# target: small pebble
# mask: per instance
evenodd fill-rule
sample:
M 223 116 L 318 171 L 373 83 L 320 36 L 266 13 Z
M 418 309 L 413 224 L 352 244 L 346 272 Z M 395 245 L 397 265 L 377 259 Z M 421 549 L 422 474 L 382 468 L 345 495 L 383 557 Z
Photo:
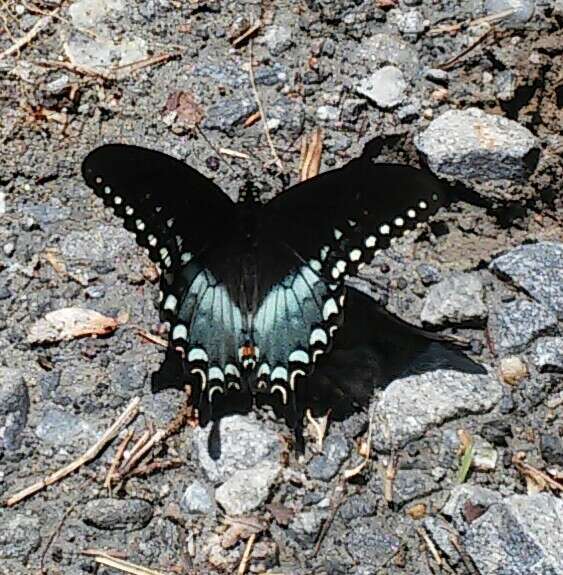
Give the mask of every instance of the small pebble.
M 500 363 L 500 374 L 503 381 L 510 385 L 516 385 L 526 377 L 528 373 L 526 365 L 518 356 L 510 356 L 502 359 Z

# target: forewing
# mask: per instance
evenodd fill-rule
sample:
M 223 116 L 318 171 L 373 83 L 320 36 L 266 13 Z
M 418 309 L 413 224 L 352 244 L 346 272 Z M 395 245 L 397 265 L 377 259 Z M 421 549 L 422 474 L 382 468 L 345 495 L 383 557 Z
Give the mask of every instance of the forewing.
M 275 235 L 287 244 L 305 261 L 320 262 L 324 276 L 330 281 L 343 281 L 345 276 L 355 274 L 359 264 L 371 261 L 376 250 L 387 248 L 392 239 L 404 235 L 431 216 L 448 201 L 448 187 L 428 171 L 401 165 L 375 164 L 367 153 L 338 170 L 326 172 L 317 177 L 296 185 L 277 197 L 268 204 L 269 227 Z
M 163 273 L 163 290 L 167 296 L 167 287 L 173 284 L 176 272 L 194 256 L 229 234 L 234 218 L 235 205 L 212 181 L 184 163 L 163 153 L 139 147 L 119 144 L 109 144 L 96 149 L 87 156 L 82 165 L 83 176 L 88 186 L 123 219 L 125 228 L 134 232 L 137 242 L 147 249 L 152 260 L 161 266 Z

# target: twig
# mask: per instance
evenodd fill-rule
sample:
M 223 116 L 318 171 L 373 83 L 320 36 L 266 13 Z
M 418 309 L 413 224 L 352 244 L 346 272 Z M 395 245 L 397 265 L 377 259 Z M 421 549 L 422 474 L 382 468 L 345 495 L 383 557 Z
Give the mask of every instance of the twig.
M 123 439 L 117 449 L 105 479 L 104 483 L 104 487 L 111 490 L 111 484 L 113 476 L 121 462 L 124 453 L 126 448 L 133 436 L 134 432 L 133 430 L 130 430 Z
M 132 563 L 128 561 L 114 557 L 110 554 L 100 550 L 84 550 L 82 554 L 94 557 L 94 560 L 98 563 L 114 568 L 131 575 L 167 575 L 162 571 L 153 569 Z
M 267 123 L 267 119 L 256 85 L 254 72 L 253 53 L 253 42 L 251 38 L 249 45 L 249 59 L 250 63 L 249 68 L 249 72 L 250 80 L 255 99 L 260 112 L 266 138 L 268 142 L 274 161 L 278 168 L 280 174 L 284 173 L 283 165 L 278 155 L 272 140 L 270 132 Z
M 249 155 L 243 152 L 238 151 L 227 148 L 219 148 L 219 152 L 227 156 L 229 156 L 241 159 L 249 160 L 251 159 Z
M 143 447 L 138 450 L 135 454 L 130 457 L 118 471 L 118 476 L 125 477 L 146 454 L 152 447 L 158 443 L 164 438 L 165 434 L 164 430 L 158 430 L 147 442 Z
M 502 20 L 506 17 L 510 16 L 516 11 L 513 9 L 509 9 L 472 20 L 449 25 L 436 26 L 428 31 L 428 36 L 434 36 L 442 33 L 457 32 L 464 28 L 479 25 L 485 23 L 491 23 Z
M 480 36 L 473 42 L 458 54 L 437 67 L 443 70 L 448 70 L 454 66 L 457 62 L 470 52 L 485 40 L 488 36 L 494 29 L 492 26 L 487 31 Z
M 249 27 L 246 31 L 236 38 L 232 40 L 232 44 L 235 48 L 245 40 L 251 36 L 258 31 L 262 24 L 260 20 L 257 20 L 254 24 Z
M 255 112 L 248 117 L 243 124 L 245 128 L 251 127 L 253 125 L 262 118 L 260 112 Z
M 59 534 L 65 521 L 76 507 L 79 502 L 78 499 L 72 503 L 64 513 L 60 521 L 53 531 L 49 539 L 41 556 L 40 565 L 40 573 L 43 574 L 47 573 L 45 566 L 45 560 L 48 552 L 54 541 Z
M 323 449 L 323 443 L 328 423 L 328 419 L 330 414 L 330 409 L 324 417 L 320 417 L 318 421 L 312 416 L 310 409 L 306 409 L 306 416 L 308 420 L 313 426 L 316 432 L 317 436 L 317 447 L 320 453 Z
M 385 470 L 384 485 L 384 497 L 385 501 L 389 504 L 393 502 L 393 495 L 394 481 L 396 476 L 397 470 L 397 464 L 395 456 L 392 452 Z
M 96 443 L 81 456 L 63 468 L 17 493 L 6 500 L 4 504 L 8 507 L 13 506 L 30 496 L 59 481 L 72 473 L 83 465 L 95 459 L 100 453 L 118 434 L 122 427 L 128 424 L 137 414 L 139 409 L 140 401 L 140 397 L 135 397 L 128 405 L 124 411 Z
M 302 147 L 301 156 L 300 181 L 304 181 L 319 174 L 323 143 L 323 130 L 319 128 L 312 135 L 309 141 L 305 136 Z
M 540 488 L 546 484 L 553 490 L 563 492 L 563 484 L 535 467 L 522 461 L 518 454 L 514 454 L 512 461 L 518 471 L 528 479 L 528 478 L 535 482 Z
M 373 429 L 374 415 L 374 411 L 372 410 L 369 421 L 367 434 L 365 454 L 360 453 L 364 458 L 360 464 L 353 468 L 349 469 L 344 472 L 344 479 L 347 480 L 359 474 L 369 462 L 371 457 L 371 440 Z
M 153 66 L 165 63 L 182 55 L 178 50 L 177 52 L 165 53 L 159 54 L 133 62 L 115 67 L 110 70 L 114 72 L 126 70 L 132 73 L 149 66 Z
M 237 575 L 244 575 L 249 561 L 253 546 L 255 542 L 256 538 L 256 534 L 252 533 L 248 540 L 240 563 L 237 571 Z
M 33 27 L 23 36 L 15 42 L 12 46 L 0 53 L 0 61 L 7 57 L 18 51 L 26 45 L 32 40 L 45 28 L 60 9 L 60 5 L 49 14 L 37 20 Z
M 477 569 L 474 565 L 472 560 L 462 546 L 458 539 L 457 535 L 452 535 L 449 539 L 452 544 L 458 552 L 467 571 L 471 575 L 479 575 L 479 571 Z
M 316 557 L 320 550 L 323 541 L 326 536 L 343 501 L 346 492 L 344 483 L 339 486 L 337 485 L 336 489 L 340 490 L 339 496 L 335 500 L 330 515 L 324 523 L 321 530 L 315 545 L 313 553 L 313 557 Z
M 220 151 L 209 139 L 205 134 L 199 125 L 200 124 L 196 124 L 195 128 L 198 133 L 202 136 L 205 141 L 209 146 L 217 155 L 220 159 L 227 167 L 232 173 L 236 173 L 236 172 Z
M 174 52 L 172 53 L 160 54 L 130 63 L 108 69 L 109 70 L 102 70 L 86 66 L 64 61 L 41 60 L 33 62 L 37 65 L 49 68 L 62 68 L 79 75 L 97 78 L 108 82 L 117 81 L 125 77 L 125 74 L 118 73 L 126 71 L 133 73 L 146 67 L 163 63 L 180 56 L 180 52 Z
M 142 328 L 137 328 L 137 335 L 149 342 L 166 348 L 168 347 L 168 343 L 165 339 L 155 335 Z
M 144 477 L 152 474 L 158 471 L 162 471 L 179 467 L 183 465 L 184 461 L 179 458 L 175 458 L 168 460 L 157 460 L 148 464 L 144 465 L 132 470 L 130 473 L 130 476 L 139 476 Z

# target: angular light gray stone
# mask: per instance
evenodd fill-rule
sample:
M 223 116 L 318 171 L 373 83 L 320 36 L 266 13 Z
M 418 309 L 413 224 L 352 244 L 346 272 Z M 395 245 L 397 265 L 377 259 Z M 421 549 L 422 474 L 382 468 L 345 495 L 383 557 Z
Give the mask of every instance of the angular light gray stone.
M 513 12 L 500 20 L 496 25 L 501 27 L 516 28 L 520 28 L 530 20 L 534 14 L 535 8 L 535 0 L 485 0 L 484 7 L 487 15 L 499 14 L 508 10 L 512 10 Z
M 217 488 L 215 495 L 217 501 L 229 515 L 242 515 L 258 508 L 265 502 L 268 497 L 271 486 L 281 470 L 281 464 L 266 462 L 247 469 L 238 471 Z
M 363 60 L 367 61 L 369 65 L 369 69 L 379 68 L 386 65 L 390 65 L 398 67 L 408 79 L 417 75 L 419 68 L 419 63 L 417 54 L 415 49 L 399 37 L 381 33 L 369 37 L 363 40 L 357 51 L 356 56 Z
M 88 501 L 83 510 L 83 519 L 86 524 L 105 530 L 134 530 L 143 528 L 149 523 L 153 515 L 153 506 L 148 502 L 141 499 L 123 499 L 101 498 Z
M 443 369 L 439 369 L 393 381 L 384 391 L 376 407 L 379 430 L 374 435 L 374 444 L 376 449 L 400 448 L 410 441 L 420 437 L 431 427 L 439 425 L 444 421 L 471 413 L 481 413 L 491 410 L 502 398 L 502 386 L 492 373 L 483 374 L 473 374 Z
M 180 504 L 181 508 L 188 513 L 193 514 L 207 514 L 214 510 L 214 500 L 208 488 L 199 481 L 196 480 L 187 487 L 182 497 Z
M 534 244 L 522 245 L 493 260 L 490 265 L 490 269 L 502 278 L 508 280 L 525 291 L 534 299 L 552 309 L 557 313 L 559 319 L 563 319 L 563 243 L 551 242 L 541 242 Z
M 87 232 L 83 231 L 72 231 L 64 237 L 61 243 L 61 252 L 64 258 L 72 263 L 79 261 L 81 262 L 96 263 L 110 262 L 114 264 L 116 259 L 125 251 L 127 245 L 133 246 L 133 242 L 129 233 L 124 228 L 113 226 L 101 225 L 95 229 Z
M 484 291 L 482 282 L 478 274 L 455 274 L 432 286 L 426 295 L 420 317 L 422 322 L 437 326 L 443 325 L 448 323 L 461 324 L 485 319 L 487 315 L 487 308 L 484 301 Z
M 270 52 L 274 55 L 278 55 L 282 53 L 292 46 L 293 43 L 292 38 L 292 32 L 290 28 L 284 26 L 272 25 L 267 28 L 264 34 L 263 38 Z
M 29 411 L 29 394 L 21 371 L 16 369 L 10 368 L 0 367 L 0 459 L 3 449 L 12 450 L 17 449 L 21 443 L 20 435 L 26 425 Z
M 538 142 L 534 135 L 524 127 L 513 121 L 497 115 L 488 114 L 477 108 L 470 108 L 466 110 L 449 110 L 430 123 L 427 129 L 415 137 L 415 146 L 425 156 L 432 171 L 436 173 L 455 177 L 483 179 L 488 180 L 521 178 L 536 164 Z
M 90 424 L 84 421 L 77 415 L 72 414 L 58 408 L 51 408 L 44 413 L 35 431 L 36 436 L 47 444 L 57 448 L 79 449 L 90 445 L 96 440 L 99 434 Z
M 69 39 L 65 46 L 65 50 L 71 60 L 74 64 L 102 70 L 114 67 L 124 66 L 145 59 L 148 54 L 147 42 L 142 38 L 133 38 L 116 43 L 109 39 L 100 37 L 94 39 L 76 34 Z
M 262 463 L 277 464 L 281 453 L 281 443 L 277 434 L 258 422 L 250 416 L 235 415 L 222 418 L 220 423 L 221 445 L 221 455 L 218 460 L 213 460 L 208 454 L 208 438 L 211 426 L 196 429 L 194 435 L 194 445 L 200 465 L 210 480 L 217 483 L 225 481 L 237 471 L 251 468 Z
M 556 315 L 550 310 L 541 305 L 534 302 L 522 299 L 500 304 L 492 309 L 489 317 L 488 330 L 496 353 L 500 355 L 506 355 L 521 352 L 537 337 L 554 333 L 557 328 L 558 323 Z
M 525 574 L 530 575 L 557 575 L 563 573 L 563 555 L 561 547 L 563 540 L 563 500 L 544 492 L 529 496 L 515 495 L 489 508 L 487 512 L 472 522 L 462 539 L 465 548 L 480 572 L 489 575 Z
M 367 77 L 362 80 L 356 89 L 359 94 L 369 99 L 383 109 L 388 109 L 398 106 L 405 98 L 405 92 L 408 86 L 400 69 L 394 66 L 384 66 Z
M 416 9 L 406 10 L 408 11 L 394 10 L 392 12 L 394 17 L 392 18 L 395 22 L 400 32 L 407 37 L 415 38 L 424 32 L 426 25 L 425 19 L 420 11 Z
M 465 506 L 469 502 L 472 506 L 482 508 L 484 512 L 493 505 L 500 502 L 502 498 L 498 492 L 485 488 L 468 484 L 464 484 L 455 486 L 452 491 L 448 500 L 442 510 L 443 514 L 451 518 L 456 528 L 462 531 L 465 530 L 466 524 L 464 513 Z
M 69 7 L 68 11 L 74 25 L 80 28 L 89 28 L 113 12 L 124 10 L 125 4 L 123 0 L 79 0 L 72 3 Z
M 545 337 L 538 340 L 535 345 L 532 355 L 532 360 L 535 366 L 542 372 L 552 372 L 563 373 L 563 337 Z

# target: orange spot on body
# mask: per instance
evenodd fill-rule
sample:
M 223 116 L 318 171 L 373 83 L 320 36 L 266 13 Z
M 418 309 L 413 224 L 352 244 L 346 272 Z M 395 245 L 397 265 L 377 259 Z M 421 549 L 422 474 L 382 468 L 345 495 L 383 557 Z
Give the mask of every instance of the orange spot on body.
M 247 342 L 242 347 L 242 357 L 243 359 L 252 358 L 255 356 L 255 349 L 253 345 Z

